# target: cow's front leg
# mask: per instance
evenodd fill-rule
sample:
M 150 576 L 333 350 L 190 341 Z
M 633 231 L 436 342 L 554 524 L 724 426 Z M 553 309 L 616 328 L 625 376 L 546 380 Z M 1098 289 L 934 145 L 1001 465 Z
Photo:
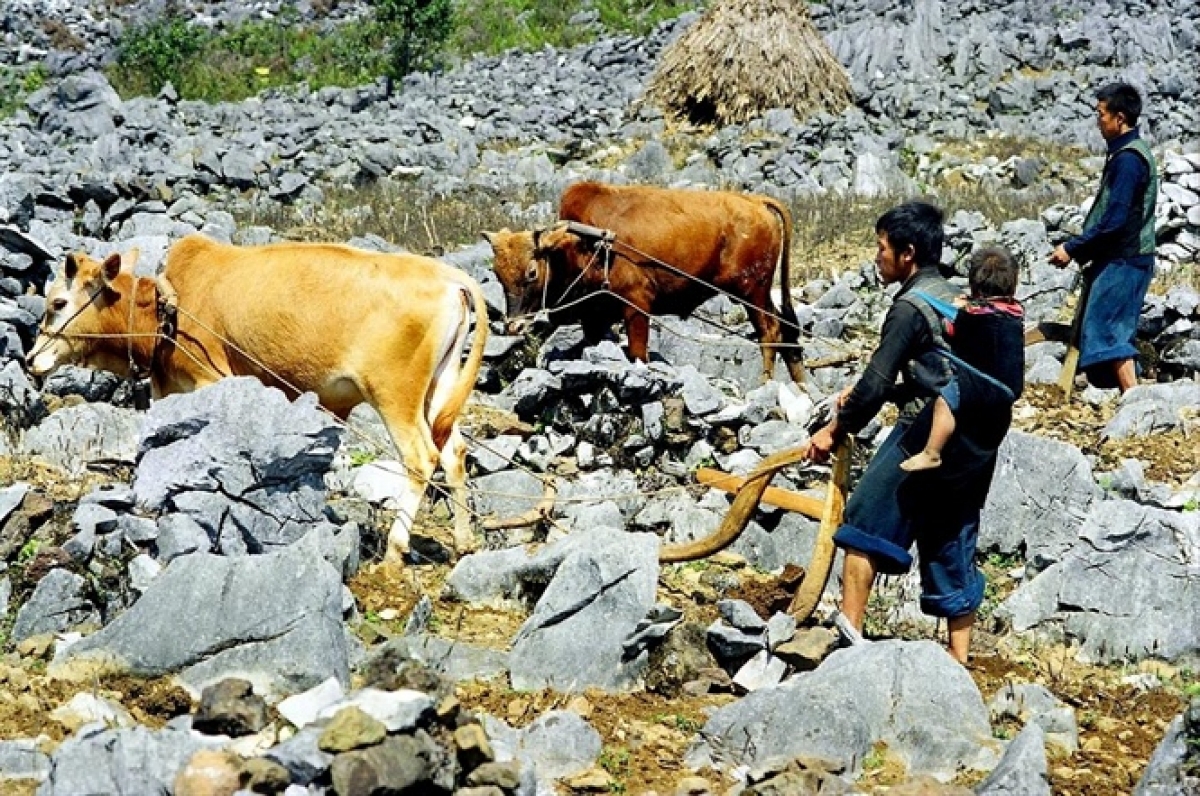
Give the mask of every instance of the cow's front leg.
M 628 337 L 628 343 L 630 355 L 634 360 L 648 362 L 649 318 L 649 312 L 631 306 L 626 312 L 625 321 Z
M 580 323 L 587 345 L 592 346 L 611 336 L 612 324 L 615 319 L 611 314 L 596 312 L 581 319 Z

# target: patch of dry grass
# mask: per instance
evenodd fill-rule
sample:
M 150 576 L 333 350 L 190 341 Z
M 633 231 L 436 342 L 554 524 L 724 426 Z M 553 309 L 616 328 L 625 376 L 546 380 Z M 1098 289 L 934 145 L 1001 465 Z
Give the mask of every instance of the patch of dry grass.
M 973 162 L 979 162 L 988 157 L 994 157 L 1003 162 L 1011 157 L 1030 158 L 1041 158 L 1049 163 L 1066 164 L 1076 163 L 1090 153 L 1082 146 L 1069 145 L 1002 134 L 1003 135 L 980 135 L 966 139 L 948 140 L 941 143 L 937 153 L 944 157 L 956 157 Z
M 278 206 L 242 214 L 237 223 L 272 227 L 286 238 L 307 241 L 338 241 L 360 236 L 376 235 L 411 252 L 437 256 L 462 245 L 478 242 L 483 231 L 522 227 L 521 210 L 543 199 L 531 194 L 501 195 L 477 188 L 446 196 L 431 195 L 413 182 L 379 181 L 357 188 L 334 187 L 324 188 L 325 201 L 318 207 Z

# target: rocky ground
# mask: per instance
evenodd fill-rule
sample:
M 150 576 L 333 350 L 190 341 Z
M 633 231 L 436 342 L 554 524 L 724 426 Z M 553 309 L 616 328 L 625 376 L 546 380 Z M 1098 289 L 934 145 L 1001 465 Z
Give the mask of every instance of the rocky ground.
M 0 598 L 5 639 L 0 678 L 0 790 L 41 794 L 199 792 L 369 793 L 377 787 L 478 796 L 533 792 L 730 793 L 751 782 L 759 793 L 1188 794 L 1196 776 L 1200 480 L 1200 282 L 1200 143 L 1197 139 L 1198 10 L 1169 3 L 831 3 L 812 6 L 814 19 L 853 78 L 857 104 L 839 117 L 804 120 L 777 109 L 744 128 L 694 129 L 636 102 L 672 27 L 577 48 L 477 59 L 444 76 L 413 75 L 395 95 L 381 87 L 284 91 L 216 108 L 172 97 L 118 98 L 100 73 L 121 14 L 149 12 L 150 5 L 18 0 L 0 9 L 0 62 L 45 61 L 54 79 L 0 128 Z M 1158 219 L 1159 274 L 1143 313 L 1144 385 L 1124 397 L 1088 387 L 1066 404 L 1054 389 L 1065 346 L 1049 340 L 1027 348 L 1027 384 L 984 517 L 981 560 L 990 582 L 974 660 L 965 673 L 936 646 L 940 629 L 919 614 L 912 577 L 887 579 L 870 609 L 870 646 L 832 651 L 833 582 L 812 623 L 797 628 L 775 612 L 815 543 L 815 522 L 764 507 L 732 550 L 700 563 L 658 566 L 657 545 L 706 535 L 729 509 L 726 496 L 693 483 L 700 465 L 744 473 L 774 451 L 803 442 L 823 400 L 857 376 L 887 305 L 871 267 L 873 217 L 896 198 L 931 191 L 950 208 L 945 266 L 954 271 L 976 245 L 1006 244 L 1023 262 L 1021 293 L 1033 322 L 1070 317 L 1073 274 L 1044 265 L 1046 253 L 1076 228 L 1099 165 L 1089 92 L 1100 80 L 1135 80 L 1150 98 L 1145 126 L 1164 167 Z M 122 379 L 72 368 L 36 385 L 22 366 L 44 309 L 43 286 L 66 252 L 142 249 L 141 270 L 152 273 L 173 241 L 192 231 L 247 244 L 291 237 L 348 239 L 364 248 L 433 250 L 483 283 L 494 325 L 485 368 L 469 413 L 473 504 L 481 522 L 523 514 L 543 501 L 546 478 L 558 483 L 555 508 L 539 523 L 482 532 L 485 551 L 451 563 L 445 502 L 421 516 L 408 567 L 379 564 L 392 509 L 378 472 L 391 452 L 365 443 L 307 405 L 239 379 L 135 413 Z M 576 328 L 519 339 L 502 335 L 503 297 L 477 236 L 482 228 L 545 222 L 564 183 L 581 178 L 763 191 L 789 201 L 798 220 L 794 294 L 813 373 L 804 391 L 758 384 L 758 352 L 736 307 L 716 298 L 696 320 L 664 319 L 651 336 L 652 366 L 631 365 L 614 340 L 586 348 Z M 278 4 L 191 4 L 209 21 L 275 13 Z M 93 48 L 60 50 L 41 21 L 52 20 Z M 825 471 L 792 467 L 780 486 L 819 486 Z M 887 417 L 863 432 L 856 467 L 863 465 Z M 378 420 L 365 411 L 353 423 L 377 435 Z M 225 790 L 194 790 L 205 776 Z

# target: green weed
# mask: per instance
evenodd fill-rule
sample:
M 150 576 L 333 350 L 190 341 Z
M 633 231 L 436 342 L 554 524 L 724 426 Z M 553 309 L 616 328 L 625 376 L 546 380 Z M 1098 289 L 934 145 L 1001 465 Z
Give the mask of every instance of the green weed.
M 651 717 L 655 722 L 688 734 L 698 733 L 704 724 L 694 719 L 680 714 L 672 713 L 658 713 Z
M 555 3 L 543 0 L 464 0 L 458 16 L 459 24 L 450 39 L 450 48 L 461 57 L 478 53 L 495 54 L 511 49 L 536 50 L 548 45 L 563 48 L 593 41 L 601 31 L 629 33 L 633 35 L 645 35 L 660 23 L 702 5 L 698 0 L 564 0 Z M 572 24 L 571 20 L 579 13 L 590 9 L 595 11 L 598 25 Z
M 882 743 L 876 743 L 863 760 L 863 768 L 864 772 L 874 771 L 883 768 L 887 759 L 887 746 Z
M 182 98 L 212 102 L 240 100 L 271 88 L 306 82 L 310 88 L 362 85 L 384 75 L 400 77 L 412 70 L 436 68 L 449 61 L 483 53 L 498 53 L 512 48 L 539 49 L 546 45 L 566 47 L 592 40 L 603 30 L 644 34 L 660 22 L 699 5 L 699 0 L 596 0 L 597 25 L 571 24 L 577 12 L 594 6 L 589 0 L 457 0 L 378 0 L 373 0 L 374 14 L 338 25 L 302 23 L 293 9 L 272 20 L 251 20 L 221 31 L 210 31 L 174 10 L 129 28 L 118 41 L 116 63 L 107 70 L 110 81 L 123 97 L 155 94 L 169 81 Z
M 604 746 L 597 761 L 599 766 L 611 776 L 614 780 L 610 787 L 610 793 L 624 793 L 626 789 L 625 783 L 631 772 L 631 762 L 632 758 L 629 749 L 622 747 Z
M 354 450 L 350 452 L 349 458 L 351 465 L 355 467 L 360 467 L 372 463 L 378 458 L 378 454 L 374 451 L 366 450 Z
M 43 543 L 39 538 L 30 538 L 19 550 L 16 562 L 17 566 L 25 566 L 35 557 L 41 548 Z
M 240 100 L 270 88 L 306 82 L 312 90 L 332 85 L 347 86 L 367 83 L 386 71 L 385 29 L 371 21 L 349 23 L 326 30 L 297 23 L 286 15 L 277 20 L 247 22 L 216 34 L 176 16 L 163 16 L 131 29 L 119 40 L 117 62 L 108 71 L 109 80 L 123 97 L 157 93 L 169 81 L 182 98 L 215 102 Z
M 29 95 L 42 88 L 46 81 L 46 73 L 43 67 L 39 64 L 29 68 L 4 66 L 0 64 L 0 118 L 8 117 L 18 110 L 23 104 Z

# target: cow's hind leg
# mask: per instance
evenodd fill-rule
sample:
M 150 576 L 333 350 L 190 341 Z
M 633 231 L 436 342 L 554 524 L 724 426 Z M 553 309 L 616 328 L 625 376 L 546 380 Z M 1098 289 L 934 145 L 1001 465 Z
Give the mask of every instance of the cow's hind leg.
M 397 499 L 397 514 L 389 533 L 385 561 L 398 562 L 408 551 L 412 528 L 426 488 L 438 462 L 439 452 L 434 444 L 430 427 L 421 409 L 405 400 L 390 400 L 385 398 L 372 402 L 384 421 L 400 456 L 406 474 L 405 485 Z
M 648 350 L 649 334 L 650 326 L 649 311 L 635 305 L 628 307 L 625 313 L 625 322 L 627 331 L 629 352 L 632 359 L 644 362 L 649 362 Z
M 774 315 L 775 310 L 768 301 L 766 311 L 750 308 L 748 313 L 752 324 L 758 333 L 762 362 L 762 379 L 764 383 L 769 382 L 773 378 L 777 353 L 787 361 L 787 354 L 780 346 L 781 340 L 780 323 Z
M 800 335 L 799 323 L 794 308 L 789 302 L 785 302 L 781 310 L 782 321 L 779 325 L 783 344 L 779 351 L 785 362 L 792 380 L 797 384 L 804 384 L 806 380 L 806 374 L 804 368 L 803 350 L 799 343 Z
M 466 467 L 465 460 L 467 449 L 466 442 L 456 421 L 440 452 L 440 460 L 450 494 L 454 515 L 454 528 L 453 535 L 456 552 L 463 554 L 471 552 L 478 547 L 472 527 L 472 517 L 468 503 L 468 495 L 466 487 Z

